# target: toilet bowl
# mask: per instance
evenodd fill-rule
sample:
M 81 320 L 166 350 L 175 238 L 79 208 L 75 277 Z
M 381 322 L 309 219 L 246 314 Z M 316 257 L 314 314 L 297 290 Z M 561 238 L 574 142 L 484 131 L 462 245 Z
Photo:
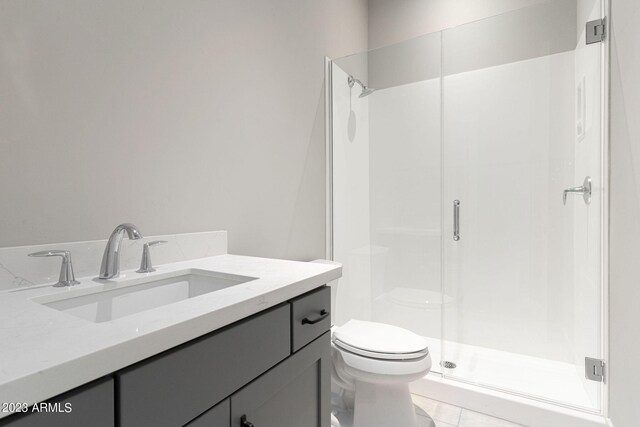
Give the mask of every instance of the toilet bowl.
M 351 320 L 340 327 L 335 327 L 332 331 L 332 389 L 345 397 L 344 406 L 353 412 L 353 427 L 416 427 L 417 421 L 409 389 L 409 383 L 425 376 L 431 368 L 431 360 L 425 339 L 409 331 L 392 325 L 358 320 Z

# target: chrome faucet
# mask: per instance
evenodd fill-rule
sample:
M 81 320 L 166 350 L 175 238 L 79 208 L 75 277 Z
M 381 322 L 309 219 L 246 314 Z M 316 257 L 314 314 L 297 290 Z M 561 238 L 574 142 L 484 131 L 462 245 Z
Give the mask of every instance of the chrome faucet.
M 105 249 L 100 270 L 99 279 L 110 279 L 118 276 L 120 272 L 120 247 L 125 231 L 128 235 L 129 239 L 134 240 L 140 239 L 143 237 L 135 225 L 129 223 L 125 223 L 117 226 L 112 233 L 109 239 Z

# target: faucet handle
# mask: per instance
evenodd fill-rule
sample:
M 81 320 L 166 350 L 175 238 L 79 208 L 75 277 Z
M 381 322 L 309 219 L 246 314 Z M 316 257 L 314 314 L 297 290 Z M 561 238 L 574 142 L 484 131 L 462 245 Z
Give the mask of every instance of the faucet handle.
M 582 186 L 569 188 L 563 191 L 563 204 L 566 205 L 567 197 L 568 194 L 581 194 L 586 205 L 590 204 L 592 191 L 591 179 L 588 175 L 584 180 Z
M 47 257 L 58 256 L 62 257 L 62 264 L 58 282 L 52 286 L 57 287 L 66 287 L 81 283 L 75 279 L 72 263 L 70 251 L 64 250 L 50 250 L 48 251 L 41 251 L 28 254 L 28 256 L 35 257 Z
M 143 247 L 143 252 L 140 267 L 136 272 L 139 273 L 147 273 L 151 272 L 156 271 L 153 267 L 150 255 L 150 247 L 151 247 L 163 244 L 168 243 L 167 241 L 160 240 L 158 241 L 153 241 L 145 243 Z

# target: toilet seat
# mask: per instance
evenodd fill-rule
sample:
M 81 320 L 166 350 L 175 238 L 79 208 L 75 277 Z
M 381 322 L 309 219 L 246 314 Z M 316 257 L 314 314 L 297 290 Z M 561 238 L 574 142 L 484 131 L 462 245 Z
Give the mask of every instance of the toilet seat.
M 335 346 L 342 350 L 352 353 L 356 355 L 368 358 L 390 361 L 417 360 L 424 357 L 429 354 L 427 349 L 420 352 L 410 353 L 405 354 L 405 353 L 396 354 L 392 353 L 381 353 L 373 352 L 353 347 L 336 339 L 334 342 Z
M 399 327 L 373 322 L 357 320 L 350 320 L 341 327 L 335 329 L 332 338 L 335 346 L 350 353 L 364 357 L 382 360 L 397 361 L 422 359 L 429 354 L 426 340 L 418 335 Z

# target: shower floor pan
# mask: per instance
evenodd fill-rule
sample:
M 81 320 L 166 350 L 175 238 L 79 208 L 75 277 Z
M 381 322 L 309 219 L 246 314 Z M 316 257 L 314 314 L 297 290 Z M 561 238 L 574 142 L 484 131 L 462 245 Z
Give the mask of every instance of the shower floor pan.
M 433 372 L 423 379 L 412 384 L 412 392 L 434 399 L 531 426 L 542 425 L 556 425 L 586 427 L 605 425 L 603 417 L 595 413 L 597 405 L 589 396 L 583 386 L 585 374 L 574 365 L 562 362 L 453 342 L 445 341 L 446 361 L 456 363 L 456 369 L 445 369 L 440 366 L 442 359 L 442 340 L 426 337 L 433 362 Z M 537 419 L 541 422 L 532 422 Z M 443 376 L 437 372 L 443 372 Z

